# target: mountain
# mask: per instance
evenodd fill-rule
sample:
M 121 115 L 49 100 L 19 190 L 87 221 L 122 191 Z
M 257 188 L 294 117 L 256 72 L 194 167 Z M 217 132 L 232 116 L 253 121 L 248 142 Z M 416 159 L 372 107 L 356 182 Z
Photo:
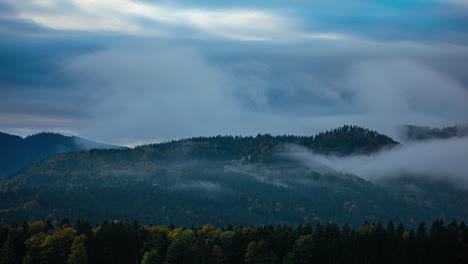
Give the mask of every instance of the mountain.
M 118 146 L 104 144 L 91 141 L 75 136 L 66 136 L 55 133 L 41 133 L 32 135 L 25 138 L 0 132 L 0 178 L 4 178 L 13 172 L 20 170 L 29 165 L 60 153 L 73 152 L 92 149 L 118 149 L 123 148 Z
M 206 162 L 230 166 L 234 164 L 250 165 L 276 165 L 278 157 L 276 157 L 277 150 L 286 144 L 302 146 L 315 152 L 323 154 L 345 155 L 358 154 L 369 154 L 377 152 L 385 147 L 394 146 L 399 143 L 388 137 L 369 130 L 358 127 L 345 126 L 340 128 L 313 136 L 283 136 L 259 135 L 255 137 L 227 136 L 205 137 L 193 138 L 162 143 L 140 146 L 134 149 L 95 150 L 58 155 L 30 166 L 10 179 L 1 182 L 0 188 L 23 186 L 61 186 L 88 185 L 93 186 L 97 184 L 115 185 L 119 182 L 123 184 L 132 184 L 147 179 L 156 171 L 167 168 L 179 168 L 195 163 L 195 168 L 207 166 Z
M 95 224 L 107 219 L 130 219 L 149 224 L 202 225 L 208 223 L 219 225 L 303 224 L 311 222 L 321 222 L 334 221 L 341 224 L 347 223 L 358 226 L 364 221 L 401 221 L 410 225 L 438 218 L 467 220 L 468 210 L 468 194 L 445 183 L 436 182 L 405 180 L 382 184 L 371 183 L 357 176 L 333 172 L 317 172 L 314 167 L 299 161 L 291 154 L 298 148 L 320 154 L 343 156 L 358 154 L 370 155 L 399 144 L 392 139 L 371 130 L 353 126 L 346 126 L 313 136 L 282 136 L 260 135 L 253 137 L 230 136 L 202 137 L 141 146 L 131 149 L 93 150 L 60 154 L 32 165 L 0 182 L 0 222 L 6 222 L 43 219 L 87 219 Z
M 403 126 L 402 131 L 402 136 L 404 140 L 411 141 L 424 141 L 436 139 L 445 139 L 457 137 L 464 137 L 468 136 L 468 124 L 463 124 L 465 125 L 460 125 L 452 126 L 441 128 L 432 128 L 428 127 L 411 125 L 407 125 Z

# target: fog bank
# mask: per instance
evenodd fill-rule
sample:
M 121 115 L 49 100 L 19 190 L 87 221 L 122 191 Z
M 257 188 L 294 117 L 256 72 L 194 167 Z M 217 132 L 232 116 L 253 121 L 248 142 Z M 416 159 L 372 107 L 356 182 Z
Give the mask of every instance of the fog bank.
M 425 142 L 411 143 L 403 145 L 368 156 L 362 155 L 343 157 L 319 155 L 308 150 L 297 146 L 290 146 L 281 153 L 291 159 L 300 162 L 311 169 L 321 172 L 332 172 L 334 171 L 354 174 L 370 181 L 376 181 L 395 178 L 405 175 L 409 175 L 413 177 L 420 177 L 432 179 L 443 180 L 452 183 L 461 188 L 468 189 L 468 138 L 458 138 Z

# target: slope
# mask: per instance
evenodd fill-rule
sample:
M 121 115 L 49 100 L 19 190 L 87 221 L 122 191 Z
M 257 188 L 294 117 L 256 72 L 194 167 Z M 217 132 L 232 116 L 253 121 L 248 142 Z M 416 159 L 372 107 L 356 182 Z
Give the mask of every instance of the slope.
M 65 136 L 55 133 L 40 133 L 23 138 L 16 136 L 0 132 L 0 179 L 6 177 L 13 172 L 17 171 L 29 165 L 60 153 L 73 152 L 92 149 L 95 148 L 110 149 L 121 148 L 121 147 L 99 143 L 76 137 Z

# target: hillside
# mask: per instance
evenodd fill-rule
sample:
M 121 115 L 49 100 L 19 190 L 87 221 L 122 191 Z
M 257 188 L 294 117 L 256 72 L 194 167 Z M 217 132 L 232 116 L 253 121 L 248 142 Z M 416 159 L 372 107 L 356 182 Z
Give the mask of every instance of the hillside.
M 55 155 L 61 153 L 74 152 L 92 149 L 111 149 L 122 148 L 117 146 L 104 144 L 91 141 L 79 137 L 71 136 L 65 136 L 55 133 L 41 133 L 32 135 L 25 138 L 0 132 L 0 179 L 6 177 L 11 173 L 20 170 L 29 165 Z
M 106 185 L 123 185 L 137 182 L 148 181 L 154 177 L 165 182 L 170 182 L 174 180 L 171 174 L 177 174 L 181 171 L 187 171 L 192 173 L 194 169 L 202 169 L 213 165 L 232 168 L 237 166 L 256 167 L 275 166 L 281 161 L 277 154 L 284 145 L 296 145 L 304 147 L 318 153 L 340 155 L 363 154 L 370 154 L 378 151 L 385 147 L 391 147 L 399 143 L 388 137 L 369 130 L 357 127 L 345 126 L 313 136 L 296 136 L 288 135 L 284 136 L 258 135 L 254 137 L 229 136 L 201 137 L 141 146 L 131 149 L 106 149 L 62 154 L 32 165 L 13 177 L 0 183 L 0 189 L 46 185 L 55 187 L 59 186 Z
M 5 222 L 42 219 L 81 218 L 97 223 L 105 219 L 135 219 L 142 223 L 190 225 L 217 224 L 295 224 L 332 221 L 360 225 L 362 221 L 391 220 L 414 224 L 419 221 L 437 218 L 452 219 L 466 219 L 468 206 L 467 194 L 440 183 L 421 183 L 422 188 L 430 189 L 436 184 L 440 191 L 437 195 L 431 195 L 405 187 L 405 183 L 386 185 L 377 185 L 352 175 L 336 173 L 332 171 L 320 173 L 290 157 L 287 153 L 291 147 L 301 147 L 318 153 L 340 155 L 363 154 L 369 155 L 397 144 L 394 140 L 376 132 L 357 127 L 346 126 L 314 136 L 282 136 L 260 135 L 255 137 L 225 136 L 195 138 L 142 146 L 133 149 L 119 150 L 94 150 L 61 154 L 32 165 L 0 183 L 0 220 Z

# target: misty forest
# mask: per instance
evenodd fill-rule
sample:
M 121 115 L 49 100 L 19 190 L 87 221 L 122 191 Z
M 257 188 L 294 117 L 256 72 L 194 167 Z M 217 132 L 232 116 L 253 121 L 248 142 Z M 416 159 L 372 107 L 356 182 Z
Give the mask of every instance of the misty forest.
M 0 264 L 243 264 L 311 264 L 315 263 L 404 264 L 468 264 L 468 0 L 315 0 L 311 1 L 269 0 L 0 0 Z
M 5 134 L 2 139 L 11 150 L 1 155 L 7 157 L 28 148 L 38 149 L 36 138 L 47 138 L 48 151 L 30 153 L 23 162 L 31 164 L 0 181 L 0 219 L 2 223 L 1 238 L 3 263 L 260 263 L 462 263 L 467 262 L 467 237 L 468 192 L 444 179 L 427 179 L 411 173 L 369 180 L 339 170 L 333 163 L 346 163 L 348 158 L 363 159 L 396 151 L 403 155 L 405 146 L 387 136 L 362 127 L 345 125 L 313 136 L 273 135 L 199 137 L 127 148 L 112 146 L 86 141 L 51 133 L 34 135 L 25 139 Z M 405 137 L 416 144 L 429 140 L 448 140 L 465 137 L 466 128 L 457 126 L 434 130 L 409 125 L 404 129 Z M 14 171 L 15 163 L 4 164 L 4 171 Z

